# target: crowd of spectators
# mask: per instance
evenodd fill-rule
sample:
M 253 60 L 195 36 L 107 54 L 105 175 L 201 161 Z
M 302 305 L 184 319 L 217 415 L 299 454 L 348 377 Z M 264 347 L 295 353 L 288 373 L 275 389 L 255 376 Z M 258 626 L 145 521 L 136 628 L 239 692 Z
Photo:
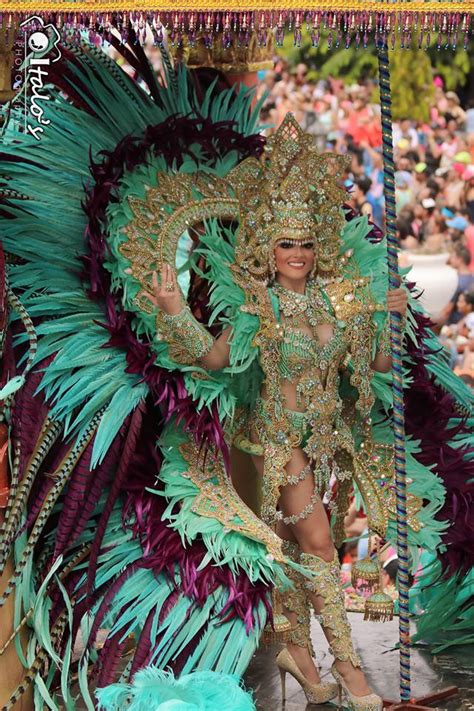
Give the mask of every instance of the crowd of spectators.
M 397 213 L 397 232 L 401 251 L 401 261 L 404 265 L 404 253 L 449 254 L 448 263 L 458 272 L 458 285 L 450 301 L 436 317 L 437 328 L 450 352 L 452 365 L 467 381 L 472 381 L 474 371 L 474 102 L 464 109 L 456 92 L 444 90 L 441 77 L 434 77 L 434 97 L 426 123 L 416 122 L 407 117 L 393 122 L 393 135 Z M 313 135 L 316 145 L 323 151 L 349 154 L 352 159 L 345 180 L 350 193 L 350 204 L 383 228 L 384 216 L 382 141 L 378 89 L 372 81 L 347 86 L 339 79 L 308 81 L 308 66 L 302 63 L 291 69 L 284 58 L 278 57 L 273 71 L 265 72 L 259 88 L 260 97 L 266 92 L 261 115 L 262 122 L 269 125 L 268 134 L 276 129 L 288 111 L 292 112 L 305 130 Z

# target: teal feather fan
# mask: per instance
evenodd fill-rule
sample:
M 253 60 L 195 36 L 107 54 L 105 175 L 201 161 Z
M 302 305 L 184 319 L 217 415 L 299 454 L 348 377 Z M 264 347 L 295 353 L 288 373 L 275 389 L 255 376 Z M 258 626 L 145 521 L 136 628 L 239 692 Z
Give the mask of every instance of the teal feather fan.
M 190 513 L 185 536 L 171 524 L 176 514 L 170 501 L 178 508 L 190 493 L 179 489 L 179 479 L 159 480 L 163 457 L 156 444 L 164 435 L 165 420 L 175 409 L 181 420 L 181 438 L 213 442 L 220 434 L 219 416 L 210 412 L 211 397 L 196 409 L 200 395 L 186 390 L 186 377 L 157 366 L 144 343 L 144 323 L 126 314 L 127 292 L 116 283 L 112 255 L 94 231 L 94 218 L 83 207 L 92 191 L 106 190 L 98 177 L 113 164 L 120 175 L 113 198 L 105 203 L 101 215 L 113 221 L 120 191 L 146 180 L 145 150 L 135 172 L 125 169 L 124 146 L 137 157 L 143 138 L 158 127 L 153 152 L 160 161 L 159 135 L 165 155 L 170 143 L 178 161 L 192 149 L 198 165 L 225 172 L 262 143 L 255 134 L 258 111 L 251 113 L 249 90 L 218 92 L 212 84 L 199 102 L 187 71 L 179 70 L 167 90 L 153 85 L 153 98 L 121 72 L 102 52 L 90 47 L 78 49 L 64 47 L 61 71 L 51 78 L 45 116 L 51 123 L 40 144 L 22 133 L 15 106 L 3 135 L 0 170 L 21 187 L 22 200 L 10 196 L 4 208 L 10 219 L 2 223 L 1 240 L 10 257 L 8 282 L 33 320 L 39 345 L 31 373 L 6 412 L 13 441 L 20 441 L 20 455 L 13 475 L 6 521 L 2 529 L 3 562 L 13 548 L 18 569 L 10 589 L 16 600 L 16 625 L 29 627 L 30 643 L 25 662 L 25 683 L 33 681 L 37 706 L 61 707 L 55 691 L 58 671 L 63 698 L 68 708 L 76 707 L 70 691 L 76 668 L 82 703 L 93 708 L 90 669 L 102 687 L 123 674 L 116 669 L 126 640 L 133 635 L 136 649 L 127 674 L 132 676 L 149 662 L 186 671 L 217 669 L 216 674 L 242 674 L 254 651 L 270 610 L 269 596 L 273 580 L 286 580 L 277 561 L 271 561 L 265 544 L 237 534 L 225 537 L 222 525 Z M 12 311 L 13 349 L 6 354 L 20 371 L 25 339 Z M 86 645 L 77 663 L 71 663 L 71 651 L 79 626 Z M 99 654 L 94 647 L 99 627 L 109 631 Z M 168 154 L 160 165 L 169 170 L 174 160 Z M 181 129 L 180 146 L 169 120 Z M 42 659 L 49 658 L 49 671 L 42 672 Z M 186 137 L 194 135 L 193 146 L 186 146 Z M 62 620 L 56 635 L 54 620 Z

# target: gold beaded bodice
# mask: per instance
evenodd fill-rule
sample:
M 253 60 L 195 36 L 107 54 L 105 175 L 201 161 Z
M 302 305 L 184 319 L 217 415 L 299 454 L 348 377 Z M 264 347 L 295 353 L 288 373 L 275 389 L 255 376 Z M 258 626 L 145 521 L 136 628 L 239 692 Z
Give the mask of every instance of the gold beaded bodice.
M 309 384 L 311 388 L 318 384 L 311 381 L 319 381 L 321 391 L 337 389 L 337 371 L 347 352 L 347 344 L 344 337 L 344 330 L 334 316 L 329 301 L 322 292 L 311 291 L 305 295 L 287 291 L 277 284 L 272 288 L 279 300 L 279 320 L 282 327 L 282 337 L 280 344 L 279 375 L 296 386 L 298 406 L 308 405 L 304 396 Z M 323 344 L 318 329 L 319 325 L 327 325 L 332 333 Z
M 359 395 L 357 406 L 363 417 L 370 406 L 370 365 L 372 342 L 371 314 L 362 300 L 356 298 L 356 288 L 365 285 L 341 281 L 326 288 L 319 287 L 315 282 L 309 282 L 305 295 L 291 292 L 276 284 L 269 289 L 269 308 L 260 310 L 261 328 L 259 336 L 260 362 L 265 374 L 263 397 L 256 408 L 261 441 L 265 454 L 265 468 L 262 515 L 271 522 L 279 495 L 279 488 L 285 484 L 285 463 L 289 461 L 293 447 L 301 447 L 310 461 L 321 494 L 327 490 L 331 476 L 335 475 L 341 483 L 350 483 L 353 475 L 354 440 L 350 425 L 343 418 L 343 403 L 340 393 L 340 371 L 351 361 L 350 381 L 357 388 Z
M 284 331 L 283 341 L 280 346 L 280 373 L 283 378 L 289 381 L 293 381 L 298 379 L 305 373 L 312 368 L 316 358 L 318 348 L 316 340 L 303 332 L 288 326 Z

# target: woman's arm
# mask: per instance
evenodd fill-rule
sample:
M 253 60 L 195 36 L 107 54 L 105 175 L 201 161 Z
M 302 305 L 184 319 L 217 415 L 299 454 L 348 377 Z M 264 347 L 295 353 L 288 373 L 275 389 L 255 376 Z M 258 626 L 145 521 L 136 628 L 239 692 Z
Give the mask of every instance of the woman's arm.
M 199 365 L 209 370 L 219 370 L 228 366 L 229 366 L 229 360 L 230 348 L 229 339 L 231 332 L 231 327 L 227 327 L 218 338 L 214 340 L 214 343 L 210 351 L 199 360 Z
M 400 288 L 396 289 L 390 290 L 387 293 L 387 310 L 400 313 L 403 318 L 406 315 L 408 302 L 408 294 L 404 288 Z M 379 351 L 377 352 L 375 357 L 371 364 L 372 369 L 378 372 L 386 373 L 390 371 L 392 367 L 392 357 Z

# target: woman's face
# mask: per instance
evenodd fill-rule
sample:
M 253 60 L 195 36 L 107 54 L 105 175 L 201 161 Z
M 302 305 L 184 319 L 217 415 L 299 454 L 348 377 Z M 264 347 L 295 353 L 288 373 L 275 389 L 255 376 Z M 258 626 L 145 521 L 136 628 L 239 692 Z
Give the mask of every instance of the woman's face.
M 276 272 L 285 277 L 292 280 L 300 280 L 308 277 L 312 271 L 315 261 L 314 243 L 312 239 L 305 242 L 297 242 L 287 239 L 282 238 L 276 243 L 274 252 L 275 258 Z

